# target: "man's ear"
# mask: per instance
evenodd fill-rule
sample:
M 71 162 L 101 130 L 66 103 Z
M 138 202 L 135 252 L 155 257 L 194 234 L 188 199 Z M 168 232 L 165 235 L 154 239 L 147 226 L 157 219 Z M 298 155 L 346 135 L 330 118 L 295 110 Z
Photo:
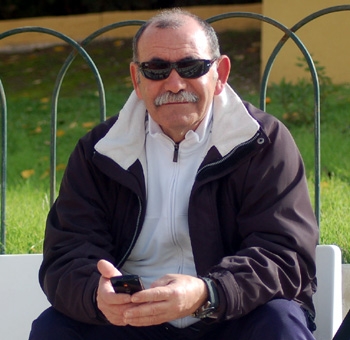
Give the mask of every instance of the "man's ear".
M 133 62 L 131 62 L 130 65 L 130 72 L 131 78 L 133 85 L 135 91 L 139 99 L 143 99 L 142 98 L 141 92 L 139 86 L 140 80 L 140 76 L 137 64 Z
M 217 95 L 221 93 L 224 88 L 224 87 L 227 82 L 230 73 L 231 65 L 229 57 L 225 55 L 222 55 L 218 61 L 217 72 L 218 73 L 218 77 L 214 94 Z

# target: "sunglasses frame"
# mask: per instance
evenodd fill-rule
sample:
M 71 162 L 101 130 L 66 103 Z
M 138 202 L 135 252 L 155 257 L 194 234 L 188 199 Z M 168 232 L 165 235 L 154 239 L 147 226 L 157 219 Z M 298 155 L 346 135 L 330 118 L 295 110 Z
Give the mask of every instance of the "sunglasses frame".
M 168 78 L 170 74 L 173 69 L 179 74 L 179 76 L 185 79 L 195 79 L 200 77 L 208 73 L 209 69 L 218 58 L 215 58 L 210 60 L 206 59 L 192 59 L 174 62 L 170 62 L 161 60 L 158 60 L 146 62 L 135 62 L 138 66 L 140 71 L 144 77 L 150 80 L 158 81 L 163 80 Z M 157 65 L 163 65 L 168 67 L 154 68 L 149 68 L 150 64 Z M 186 66 L 185 67 L 186 63 L 192 64 L 193 62 L 192 71 L 190 66 Z M 197 69 L 199 69 L 194 73 L 192 72 Z

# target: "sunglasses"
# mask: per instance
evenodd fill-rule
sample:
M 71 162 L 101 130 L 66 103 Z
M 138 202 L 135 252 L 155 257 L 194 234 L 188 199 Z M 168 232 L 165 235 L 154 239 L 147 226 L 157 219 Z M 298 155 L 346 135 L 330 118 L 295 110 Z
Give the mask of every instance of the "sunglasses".
M 199 78 L 207 73 L 212 65 L 218 58 L 211 59 L 213 60 L 199 59 L 187 60 L 175 62 L 159 61 L 151 61 L 147 62 L 137 63 L 141 72 L 145 78 L 152 80 L 162 80 L 168 78 L 172 70 L 175 69 L 181 78 L 192 79 Z

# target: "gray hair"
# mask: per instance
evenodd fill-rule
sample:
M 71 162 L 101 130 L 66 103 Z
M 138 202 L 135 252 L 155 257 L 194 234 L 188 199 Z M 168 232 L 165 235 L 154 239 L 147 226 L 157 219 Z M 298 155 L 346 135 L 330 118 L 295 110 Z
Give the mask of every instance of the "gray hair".
M 143 33 L 150 25 L 154 24 L 156 28 L 163 29 L 176 29 L 184 25 L 185 21 L 184 17 L 188 17 L 194 19 L 200 26 L 203 30 L 207 39 L 212 56 L 212 58 L 216 58 L 220 57 L 220 49 L 217 35 L 213 27 L 204 20 L 193 14 L 187 11 L 177 8 L 162 11 L 158 14 L 150 19 L 142 25 L 135 35 L 133 39 L 133 61 L 137 62 L 139 57 L 138 46 L 139 40 Z

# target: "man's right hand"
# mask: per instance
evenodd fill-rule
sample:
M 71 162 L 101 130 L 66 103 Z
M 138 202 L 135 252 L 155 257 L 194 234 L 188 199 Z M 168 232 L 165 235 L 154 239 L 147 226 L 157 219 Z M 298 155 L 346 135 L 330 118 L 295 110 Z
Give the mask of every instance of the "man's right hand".
M 120 326 L 125 326 L 126 324 L 123 320 L 123 313 L 132 306 L 139 305 L 131 303 L 131 299 L 130 295 L 126 294 L 116 294 L 112 285 L 109 279 L 114 276 L 118 276 L 122 275 L 113 265 L 113 264 L 105 260 L 100 260 L 97 265 L 99 271 L 101 275 L 97 292 L 97 305 L 101 312 L 103 313 L 110 323 Z

